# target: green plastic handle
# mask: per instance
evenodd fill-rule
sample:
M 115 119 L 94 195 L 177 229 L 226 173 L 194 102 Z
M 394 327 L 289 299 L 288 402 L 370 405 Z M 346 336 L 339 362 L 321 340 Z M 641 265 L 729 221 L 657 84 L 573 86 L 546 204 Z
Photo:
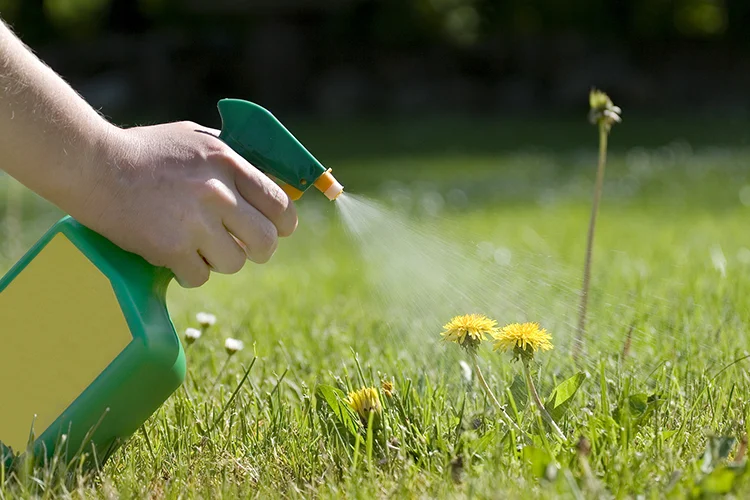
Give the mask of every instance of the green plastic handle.
M 217 103 L 222 122 L 222 130 L 219 138 L 258 169 L 286 183 L 303 192 L 311 186 L 326 170 L 288 130 L 267 110 L 256 104 L 244 100 L 234 99 L 222 99 Z

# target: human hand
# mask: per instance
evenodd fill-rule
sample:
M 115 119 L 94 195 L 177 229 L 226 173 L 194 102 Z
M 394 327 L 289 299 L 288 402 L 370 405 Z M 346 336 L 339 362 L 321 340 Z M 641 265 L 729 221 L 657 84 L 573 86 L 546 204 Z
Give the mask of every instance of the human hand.
M 98 146 L 90 176 L 92 182 L 85 202 L 77 213 L 71 214 L 82 223 L 103 235 L 122 248 L 142 256 L 152 264 L 169 268 L 183 287 L 198 287 L 208 280 L 211 271 L 227 274 L 238 273 L 248 258 L 258 264 L 268 261 L 277 248 L 277 237 L 291 236 L 297 225 L 296 209 L 290 199 L 275 182 L 247 162 L 218 138 L 219 132 L 190 122 L 180 122 L 153 126 L 120 129 L 113 126 Z

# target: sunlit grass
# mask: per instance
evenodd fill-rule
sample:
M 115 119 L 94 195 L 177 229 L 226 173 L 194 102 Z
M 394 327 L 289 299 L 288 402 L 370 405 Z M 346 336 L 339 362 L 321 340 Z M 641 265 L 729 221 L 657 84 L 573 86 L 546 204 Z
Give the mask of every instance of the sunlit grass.
M 749 155 L 741 149 L 688 150 L 676 143 L 664 148 L 635 150 L 611 156 L 596 244 L 597 270 L 592 280 L 583 384 L 557 420 L 568 442 L 560 443 L 539 426 L 519 368 L 488 348 L 477 354 L 488 384 L 513 419 L 533 438 L 512 443 L 496 410 L 477 383 L 461 374 L 461 349 L 446 349 L 437 333 L 447 317 L 467 312 L 439 310 L 409 323 L 388 314 L 387 295 L 373 292 L 368 264 L 342 228 L 332 205 L 309 195 L 299 204 L 300 229 L 266 266 L 249 266 L 237 276 L 214 276 L 204 288 L 187 291 L 172 285 L 169 301 L 177 329 L 198 328 L 196 313 L 213 313 L 217 320 L 188 349 L 189 380 L 106 465 L 97 479 L 65 481 L 42 472 L 21 484 L 0 486 L 3 495 L 60 494 L 67 490 L 89 496 L 156 497 L 340 496 L 367 497 L 595 497 L 606 492 L 615 496 L 681 497 L 712 484 L 701 469 L 711 435 L 742 439 L 747 432 L 749 379 L 747 365 L 750 283 L 750 208 L 742 204 L 739 191 L 750 182 Z M 410 218 L 442 235 L 464 235 L 454 243 L 481 266 L 507 266 L 507 293 L 519 306 L 510 318 L 483 310 L 501 324 L 537 320 L 554 335 L 554 350 L 539 356 L 531 375 L 542 399 L 548 400 L 554 388 L 578 372 L 571 355 L 592 174 L 589 160 L 571 152 L 520 151 L 516 153 L 446 158 L 396 157 L 386 162 L 362 161 L 336 167 L 345 184 L 349 168 L 354 185 L 410 214 Z M 366 387 L 380 388 L 383 381 L 394 381 L 390 397 L 380 392 L 384 420 L 377 435 L 361 427 L 361 441 L 351 441 L 335 427 L 315 388 L 325 384 L 347 393 Z M 57 215 L 30 201 L 29 243 Z M 245 348 L 227 359 L 225 338 L 243 341 Z M 748 479 L 741 475 L 733 486 L 739 498 L 750 494 Z M 719 459 L 712 458 L 705 469 L 722 471 Z M 740 451 L 737 443 L 729 448 L 730 461 Z M 415 168 L 400 175 L 398 165 Z

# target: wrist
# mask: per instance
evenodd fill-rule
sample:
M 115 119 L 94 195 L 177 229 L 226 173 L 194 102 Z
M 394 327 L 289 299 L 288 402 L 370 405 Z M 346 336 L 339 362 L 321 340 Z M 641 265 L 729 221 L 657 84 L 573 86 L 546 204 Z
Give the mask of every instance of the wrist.
M 125 131 L 98 115 L 91 119 L 77 144 L 80 153 L 77 158 L 69 158 L 77 164 L 64 166 L 57 170 L 69 176 L 68 181 L 58 184 L 67 187 L 60 192 L 58 205 L 69 214 L 83 222 L 95 220 L 106 206 L 107 200 L 111 197 L 114 186 L 113 178 L 121 168 L 127 147 Z

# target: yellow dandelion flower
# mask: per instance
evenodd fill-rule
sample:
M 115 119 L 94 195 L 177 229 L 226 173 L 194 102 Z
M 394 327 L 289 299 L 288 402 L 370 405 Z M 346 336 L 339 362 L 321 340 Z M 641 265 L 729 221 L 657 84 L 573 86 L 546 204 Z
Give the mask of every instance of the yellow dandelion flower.
M 367 421 L 371 412 L 380 413 L 382 409 L 377 389 L 373 387 L 363 388 L 357 391 L 350 392 L 346 401 L 353 410 L 360 416 L 363 421 Z
M 387 380 L 383 380 L 381 384 L 381 388 L 386 397 L 392 397 L 392 396 L 394 389 L 394 385 L 392 381 L 385 379 Z
M 476 348 L 486 336 L 494 333 L 497 326 L 497 322 L 483 315 L 477 314 L 469 314 L 461 316 L 455 316 L 450 322 L 443 326 L 442 336 L 445 341 L 454 342 L 466 348 Z
M 500 350 L 504 351 L 513 350 L 516 355 L 524 355 L 530 357 L 538 350 L 546 351 L 552 349 L 551 336 L 547 333 L 546 329 L 542 329 L 538 323 L 512 323 L 496 331 L 493 335 L 495 341 L 494 350 Z

